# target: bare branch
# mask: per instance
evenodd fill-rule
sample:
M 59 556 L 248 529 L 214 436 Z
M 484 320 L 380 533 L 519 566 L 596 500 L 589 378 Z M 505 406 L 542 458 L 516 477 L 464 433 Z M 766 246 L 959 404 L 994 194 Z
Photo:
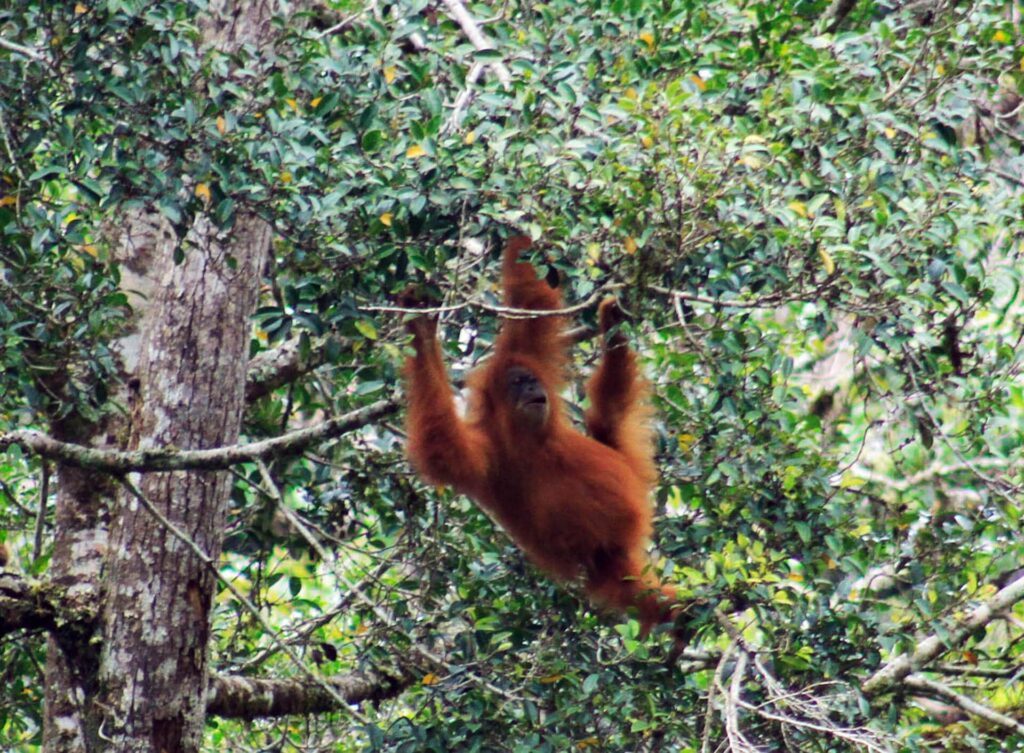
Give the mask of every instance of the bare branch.
M 772 294 L 751 300 L 724 299 L 687 293 L 655 285 L 650 286 L 650 289 L 660 294 L 670 296 L 675 299 L 711 305 L 722 308 L 737 308 L 742 309 L 765 308 L 773 308 L 787 303 L 818 300 L 823 284 L 812 290 L 791 295 Z
M 893 478 L 879 473 L 860 465 L 855 465 L 849 469 L 852 474 L 869 482 L 881 484 L 897 491 L 905 491 L 935 478 L 951 475 L 965 471 L 973 471 L 977 469 L 994 470 L 1005 469 L 1014 465 L 1014 461 L 1008 458 L 992 457 L 973 458 L 969 463 L 955 463 L 951 464 L 935 463 L 920 471 L 902 479 Z
M 207 713 L 225 718 L 253 719 L 263 717 L 316 714 L 333 711 L 349 711 L 349 705 L 369 701 L 373 702 L 395 697 L 415 681 L 414 675 L 407 673 L 394 676 L 388 674 L 369 672 L 354 672 L 342 676 L 323 678 L 323 682 L 333 690 L 331 694 L 320 685 L 311 685 L 307 678 L 286 679 L 266 679 L 217 675 L 211 678 Z
M 558 309 L 527 309 L 470 301 L 457 304 L 420 308 L 378 305 L 360 306 L 359 311 L 413 314 L 439 314 L 448 313 L 466 308 L 474 308 L 498 314 L 507 319 L 527 319 L 558 316 L 567 316 L 592 307 L 609 294 L 624 287 L 623 284 L 615 283 L 600 287 L 586 299 L 576 304 Z
M 929 668 L 930 672 L 947 675 L 1002 679 L 1013 677 L 1024 670 L 1024 666 L 1018 665 L 1013 665 L 1005 667 L 983 667 L 970 664 L 954 664 L 950 665 L 939 665 Z
M 15 443 L 32 453 L 73 466 L 116 474 L 131 472 L 160 472 L 186 470 L 221 470 L 240 463 L 298 453 L 312 445 L 335 438 L 367 425 L 397 411 L 399 406 L 395 400 L 381 400 L 367 406 L 307 428 L 266 440 L 240 445 L 201 450 L 177 450 L 169 448 L 156 448 L 132 452 L 103 450 L 60 441 L 35 430 L 19 430 L 0 434 L 0 451 Z
M 919 674 L 913 674 L 903 679 L 903 684 L 911 688 L 936 694 L 948 700 L 966 712 L 1024 736 L 1024 725 L 1018 721 L 955 691 L 945 684 L 931 680 Z
M 471 67 L 465 82 L 466 86 L 454 101 L 451 113 L 442 130 L 443 134 L 461 128 L 463 113 L 473 98 L 473 86 L 479 79 L 485 69 L 485 64 L 476 61 Z
M 948 650 L 961 644 L 975 631 L 985 626 L 1001 612 L 1024 598 L 1024 577 L 1020 577 L 997 592 L 993 597 L 977 606 L 964 618 L 956 623 L 945 635 L 945 641 L 937 634 L 933 634 L 917 642 L 917 648 L 910 654 L 901 654 L 895 657 L 865 681 L 862 685 L 863 692 L 868 695 L 876 695 L 892 688 Z
M 459 24 L 466 36 L 478 51 L 494 50 L 495 48 L 493 44 L 480 29 L 477 23 L 460 0 L 443 0 L 450 14 Z M 502 84 L 507 88 L 511 86 L 512 78 L 508 69 L 502 62 L 494 62 L 489 64 Z
M 33 60 L 40 61 L 45 58 L 38 50 L 15 43 L 8 40 L 0 36 L 0 47 Z
M 856 0 L 834 0 L 822 17 L 830 20 L 827 29 L 828 33 L 834 33 L 839 29 L 843 22 L 856 5 Z
M 249 361 L 245 389 L 246 401 L 250 402 L 261 397 L 282 386 L 290 383 L 327 362 L 329 349 L 350 350 L 352 343 L 346 338 L 331 334 L 310 339 L 307 349 L 303 347 L 301 337 L 293 338 L 273 349 L 260 352 Z

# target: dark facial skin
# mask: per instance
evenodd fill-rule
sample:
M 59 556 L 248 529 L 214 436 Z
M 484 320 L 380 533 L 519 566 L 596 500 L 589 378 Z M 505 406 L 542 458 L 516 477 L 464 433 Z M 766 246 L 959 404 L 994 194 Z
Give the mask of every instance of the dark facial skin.
M 533 429 L 538 430 L 546 424 L 549 413 L 549 403 L 545 389 L 539 379 L 526 368 L 516 366 L 508 369 L 505 375 L 507 396 L 516 413 L 520 417 Z

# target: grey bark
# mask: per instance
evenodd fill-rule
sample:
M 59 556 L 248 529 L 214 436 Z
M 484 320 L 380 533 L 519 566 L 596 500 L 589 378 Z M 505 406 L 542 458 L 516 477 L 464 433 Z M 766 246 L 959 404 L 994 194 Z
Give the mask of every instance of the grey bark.
M 204 726 L 209 618 L 215 580 L 208 569 L 140 506 L 119 492 L 110 476 L 65 464 L 57 468 L 57 507 L 52 572 L 54 583 L 98 617 L 54 632 L 48 646 L 44 748 L 47 753 L 84 753 L 94 751 L 198 751 Z M 117 418 L 104 425 L 53 425 L 52 434 L 61 441 L 108 449 L 140 449 L 161 446 L 202 449 L 235 443 L 240 428 L 251 313 L 255 304 L 260 270 L 270 243 L 271 229 L 253 216 L 239 216 L 229 238 L 223 238 L 204 216 L 196 219 L 183 243 L 184 262 L 176 266 L 173 257 L 180 240 L 157 212 L 135 211 L 118 218 L 116 250 L 126 290 L 139 290 L 137 334 L 119 343 L 125 374 L 135 392 L 121 397 L 132 407 L 129 423 Z M 226 472 L 191 471 L 144 477 L 137 484 L 153 505 L 215 559 L 219 556 L 229 490 Z M 215 0 L 198 23 L 205 45 L 229 53 L 246 42 L 260 48 L 268 43 L 275 4 L 269 0 L 249 4 Z
M 209 570 L 141 506 L 122 498 L 111 529 L 99 674 L 104 736 L 119 751 L 194 751 L 200 746 L 204 720 L 210 610 L 215 583 Z M 176 267 L 171 243 L 159 248 L 165 278 L 155 294 L 153 323 L 143 339 L 130 449 L 166 446 L 201 449 L 235 443 L 239 432 L 243 407 L 250 315 L 255 305 L 260 269 L 270 242 L 270 230 L 261 220 L 241 217 L 227 243 L 218 238 L 214 228 L 202 220 L 193 228 L 184 261 Z M 144 476 L 138 484 L 143 494 L 161 513 L 187 533 L 215 561 L 220 553 L 230 487 L 228 474 L 221 472 L 180 472 Z

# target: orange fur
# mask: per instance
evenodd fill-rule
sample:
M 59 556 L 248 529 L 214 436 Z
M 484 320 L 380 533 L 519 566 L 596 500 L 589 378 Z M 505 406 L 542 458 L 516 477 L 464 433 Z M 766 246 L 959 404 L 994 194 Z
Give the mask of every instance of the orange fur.
M 576 430 L 566 418 L 558 394 L 564 382 L 567 344 L 561 316 L 510 318 L 504 323 L 493 356 L 467 378 L 470 394 L 466 419 L 458 418 L 432 320 L 422 316 L 410 323 L 416 355 L 407 361 L 409 457 L 419 473 L 434 484 L 448 484 L 470 497 L 491 514 L 538 566 L 560 580 L 583 577 L 589 596 L 601 606 L 621 611 L 636 607 L 645 635 L 655 624 L 673 619 L 675 593 L 649 573 L 645 546 L 651 531 L 650 492 L 656 479 L 644 389 L 633 354 L 615 327 L 622 315 L 614 301 L 604 301 L 600 310 L 601 327 L 607 338 L 603 360 L 588 385 L 591 407 L 585 418 L 590 437 Z M 562 308 L 561 294 L 538 278 L 532 265 L 518 261 L 520 251 L 530 246 L 529 238 L 513 237 L 505 250 L 502 278 L 506 306 L 541 311 Z M 540 381 L 548 398 L 549 414 L 543 425 L 525 430 L 509 400 L 504 376 L 513 365 L 526 368 Z

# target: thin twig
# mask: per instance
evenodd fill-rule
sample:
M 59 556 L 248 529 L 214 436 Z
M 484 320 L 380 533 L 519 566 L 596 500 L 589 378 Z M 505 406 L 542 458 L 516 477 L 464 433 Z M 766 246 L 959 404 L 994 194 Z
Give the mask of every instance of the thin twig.
M 613 291 L 623 288 L 623 284 L 616 283 L 603 286 L 579 303 L 559 309 L 526 309 L 485 303 L 481 301 L 471 301 L 455 304 L 420 308 L 384 305 L 371 305 L 358 307 L 360 311 L 412 314 L 443 314 L 468 308 L 472 308 L 495 313 L 507 319 L 530 319 L 548 317 L 567 316 L 592 307 Z
M 49 493 L 50 471 L 49 464 L 45 459 L 41 461 L 41 476 L 39 498 L 39 503 L 35 523 L 33 553 L 33 561 L 37 561 L 41 555 L 42 551 L 43 537 Z
M 462 122 L 462 114 L 472 100 L 474 95 L 473 87 L 479 79 L 485 69 L 485 65 L 478 61 L 473 64 L 466 78 L 465 87 L 460 93 L 453 104 L 451 113 L 442 130 L 442 134 L 458 130 Z
M 655 285 L 650 285 L 649 289 L 661 294 L 671 296 L 676 299 L 724 308 L 771 308 L 794 302 L 816 301 L 822 285 L 809 292 L 795 294 L 787 296 L 779 295 L 770 295 L 748 301 L 732 299 L 724 299 L 687 293 Z

